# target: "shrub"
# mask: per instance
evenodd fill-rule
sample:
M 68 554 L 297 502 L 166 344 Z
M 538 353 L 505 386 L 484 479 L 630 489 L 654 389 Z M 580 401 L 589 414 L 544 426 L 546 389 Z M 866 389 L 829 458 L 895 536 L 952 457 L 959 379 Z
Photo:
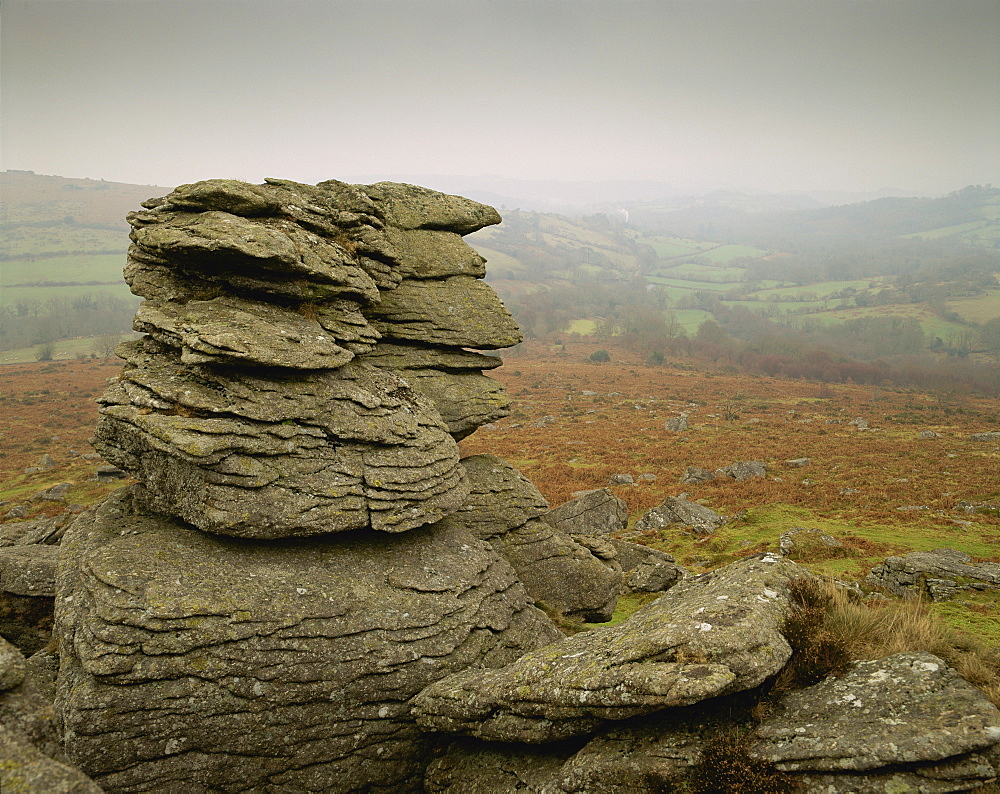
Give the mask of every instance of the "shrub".
M 611 358 L 609 352 L 605 349 L 599 349 L 590 354 L 588 360 L 592 362 L 609 362 Z

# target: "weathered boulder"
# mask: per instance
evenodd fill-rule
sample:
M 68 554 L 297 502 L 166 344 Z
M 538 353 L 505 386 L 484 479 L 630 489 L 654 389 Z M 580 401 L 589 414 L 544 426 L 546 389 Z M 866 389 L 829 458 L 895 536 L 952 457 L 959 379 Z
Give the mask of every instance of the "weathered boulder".
M 427 730 L 464 734 L 491 741 L 545 742 L 589 733 L 606 720 L 619 720 L 755 687 L 784 666 L 792 650 L 780 631 L 789 612 L 789 581 L 808 575 L 801 567 L 771 554 L 743 560 L 722 569 L 685 580 L 617 626 L 593 629 L 526 654 L 502 669 L 467 669 L 430 685 L 412 701 L 418 723 Z
M 402 229 L 440 229 L 464 235 L 501 222 L 501 218 L 494 208 L 463 197 L 446 194 L 419 186 L 387 182 L 355 186 L 369 197 L 383 214 L 390 219 L 394 225 Z
M 400 340 L 432 345 L 496 349 L 517 345 L 523 339 L 516 323 L 491 287 L 471 276 L 452 276 L 442 279 L 404 279 L 396 289 L 383 293 L 381 302 L 365 311 L 374 326 L 387 340 Z
M 43 792 L 47 794 L 101 794 L 104 790 L 79 770 L 48 756 L 33 744 L 24 734 L 0 724 L 0 789 L 7 794 L 33 794 Z
M 133 487 L 126 487 L 80 517 L 66 535 L 59 581 L 57 624 L 62 655 L 57 704 L 67 726 L 67 755 L 110 792 L 162 788 L 182 782 L 187 790 L 242 790 L 271 787 L 293 790 L 416 790 L 429 740 L 415 726 L 407 705 L 412 696 L 439 678 L 471 665 L 500 666 L 561 635 L 541 612 L 533 607 L 512 569 L 487 545 L 450 521 L 391 536 L 364 530 L 312 539 L 264 543 L 206 535 L 171 519 L 152 516 L 136 508 Z
M 764 464 L 758 461 L 742 461 L 721 467 L 715 470 L 714 475 L 721 477 L 727 477 L 739 481 L 755 478 L 762 478 L 766 476 L 766 468 Z
M 453 517 L 477 537 L 489 541 L 548 513 L 547 501 L 533 484 L 511 464 L 493 455 L 467 456 L 460 461 L 465 471 L 470 490 L 469 496 Z
M 843 543 L 834 537 L 819 529 L 811 528 L 796 527 L 781 534 L 779 541 L 779 553 L 783 556 L 788 556 L 794 554 L 808 553 L 817 548 L 827 550 L 843 547 Z
M 477 455 L 462 459 L 470 489 L 470 496 L 452 518 L 478 537 L 489 540 L 500 555 L 509 562 L 533 599 L 551 609 L 573 619 L 600 622 L 609 620 L 614 611 L 622 580 L 620 568 L 605 564 L 584 542 L 585 536 L 570 536 L 536 519 L 547 512 L 547 502 L 535 486 L 509 463 L 491 455 Z M 611 556 L 615 555 L 614 547 L 609 547 Z
M 585 546 L 540 520 L 532 519 L 525 524 L 492 539 L 491 542 L 498 552 L 513 567 L 528 593 L 538 602 L 570 618 L 590 622 L 605 622 L 612 618 L 622 586 L 623 576 L 619 569 L 606 565 Z
M 727 519 L 709 508 L 688 500 L 682 496 L 666 496 L 660 506 L 651 509 L 634 524 L 634 531 L 641 532 L 658 530 L 674 525 L 680 525 L 691 529 L 695 534 L 710 535 L 726 523 Z
M 53 597 L 55 593 L 55 576 L 58 563 L 59 546 L 33 544 L 10 546 L 0 548 L 0 590 L 17 595 L 28 596 L 44 596 Z
M 153 511 L 178 516 L 204 530 L 248 537 L 267 538 L 335 532 L 369 526 L 393 533 L 432 522 L 457 509 L 467 493 L 456 444 L 431 405 L 393 374 L 356 361 L 332 371 L 304 372 L 279 376 L 183 365 L 169 349 L 150 340 L 119 346 L 129 365 L 102 398 L 102 417 L 95 431 L 94 446 L 109 460 L 135 475 L 142 482 L 145 504 Z
M 687 412 L 682 412 L 679 416 L 668 419 L 665 423 L 665 430 L 672 432 L 682 432 L 688 430 L 690 426 L 689 415 Z
M 752 715 L 756 698 L 736 694 L 608 724 L 588 739 L 531 746 L 457 739 L 428 768 L 424 786 L 433 792 L 526 791 L 550 794 L 615 794 L 622 791 L 650 794 L 676 790 L 717 791 L 821 791 L 833 794 L 884 794 L 891 791 L 946 792 L 976 789 L 995 777 L 1000 748 L 995 732 L 997 709 L 982 694 L 957 677 L 939 659 L 923 652 L 860 663 L 843 678 L 830 678 L 811 688 L 786 694 L 759 724 Z
M 677 564 L 673 556 L 658 550 L 624 540 L 612 539 L 611 542 L 618 553 L 617 559 L 625 575 L 625 590 L 631 592 L 661 592 L 667 590 L 685 577 L 686 571 Z
M 842 771 L 866 772 L 910 764 L 924 764 L 963 759 L 967 754 L 992 748 L 1000 743 L 1000 712 L 984 693 L 969 684 L 939 658 L 925 652 L 900 653 L 878 660 L 859 662 L 843 677 L 831 677 L 814 686 L 786 694 L 777 704 L 774 712 L 758 726 L 752 753 L 786 771 L 816 773 Z
M 586 492 L 554 508 L 542 517 L 545 522 L 564 533 L 578 535 L 607 535 L 625 530 L 628 520 L 628 510 L 625 502 L 616 496 L 607 487 Z
M 684 484 L 704 482 L 714 479 L 715 475 L 710 470 L 695 466 L 688 466 L 680 479 L 680 483 Z
M 901 557 L 892 556 L 873 568 L 865 580 L 870 587 L 880 587 L 897 596 L 918 597 L 925 594 L 935 601 L 946 600 L 964 590 L 1000 590 L 1000 563 L 974 563 L 970 555 L 955 549 L 941 548 L 926 552 L 910 552 Z

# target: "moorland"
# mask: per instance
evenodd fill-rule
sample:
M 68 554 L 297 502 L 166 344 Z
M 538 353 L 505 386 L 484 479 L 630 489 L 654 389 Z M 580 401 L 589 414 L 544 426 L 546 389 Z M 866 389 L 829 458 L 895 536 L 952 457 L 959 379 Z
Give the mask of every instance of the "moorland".
M 603 208 L 573 216 L 504 210 L 504 223 L 466 238 L 488 259 L 488 279 L 518 319 L 526 338 L 493 374 L 513 399 L 513 414 L 463 441 L 464 454 L 494 453 L 515 463 L 555 506 L 581 490 L 608 486 L 613 474 L 631 474 L 635 483 L 610 486 L 627 503 L 632 523 L 666 496 L 682 493 L 733 519 L 710 538 L 674 531 L 652 532 L 637 540 L 672 553 L 691 570 L 706 570 L 763 549 L 776 549 L 781 533 L 794 527 L 818 528 L 840 539 L 842 547 L 801 551 L 804 564 L 855 581 L 888 555 L 947 546 L 982 560 L 1000 561 L 1000 444 L 973 440 L 973 434 L 1000 430 L 1000 189 L 973 185 L 940 198 L 882 199 L 862 204 L 789 210 L 759 197 L 729 194 Z M 0 330 L 2 367 L 0 501 L 28 506 L 27 519 L 64 510 L 67 504 L 30 498 L 53 484 L 71 482 L 67 503 L 90 504 L 119 485 L 93 481 L 97 461 L 84 459 L 97 414 L 95 399 L 120 366 L 109 350 L 128 333 L 136 304 L 121 276 L 128 241 L 124 213 L 169 189 L 6 172 L 3 176 L 5 245 L 0 251 Z M 995 601 L 986 595 L 933 607 L 955 625 L 1000 640 Z M 680 484 L 685 467 L 717 468 L 741 460 L 758 460 L 768 465 L 765 479 Z M 687 412 L 692 427 L 681 434 L 665 430 L 665 422 Z M 53 465 L 36 467 L 45 454 Z

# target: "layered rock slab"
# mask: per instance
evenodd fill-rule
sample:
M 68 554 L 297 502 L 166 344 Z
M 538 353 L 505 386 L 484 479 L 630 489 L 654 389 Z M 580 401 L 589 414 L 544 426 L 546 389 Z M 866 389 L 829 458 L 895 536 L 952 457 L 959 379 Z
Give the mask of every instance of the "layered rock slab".
M 455 443 L 432 406 L 392 374 L 355 361 L 332 372 L 264 372 L 185 366 L 171 349 L 149 340 L 119 346 L 128 365 L 102 398 L 102 418 L 95 431 L 94 445 L 106 458 L 141 479 L 146 507 L 156 512 L 176 515 L 202 529 L 225 534 L 264 538 L 327 533 L 367 527 L 394 533 L 430 523 L 457 509 L 468 492 Z
M 77 520 L 65 537 L 65 563 L 60 572 L 57 620 L 62 656 L 57 702 L 66 724 L 68 757 L 111 792 L 185 785 L 187 790 L 416 790 L 427 742 L 410 717 L 408 699 L 437 679 L 470 665 L 503 665 L 559 635 L 541 612 L 532 607 L 513 571 L 489 546 L 447 522 L 392 536 L 361 532 L 310 540 L 263 543 L 209 536 L 168 519 L 149 516 L 136 508 L 133 488 L 125 488 Z
M 539 518 L 547 514 L 547 502 L 535 486 L 509 463 L 490 454 L 465 457 L 461 462 L 469 481 L 470 495 L 455 517 L 479 537 L 489 541 L 517 572 L 530 595 L 547 608 L 573 619 L 595 622 L 610 621 L 622 588 L 622 575 L 618 567 L 609 565 L 594 555 L 589 548 Z
M 780 631 L 790 610 L 788 582 L 808 575 L 801 567 L 772 555 L 762 555 L 686 580 L 618 626 L 587 631 L 527 654 L 503 669 L 462 671 L 430 686 L 413 701 L 418 723 L 427 730 L 464 734 L 491 741 L 545 742 L 588 733 L 607 720 L 619 720 L 755 687 L 780 670 L 791 656 L 791 648 Z

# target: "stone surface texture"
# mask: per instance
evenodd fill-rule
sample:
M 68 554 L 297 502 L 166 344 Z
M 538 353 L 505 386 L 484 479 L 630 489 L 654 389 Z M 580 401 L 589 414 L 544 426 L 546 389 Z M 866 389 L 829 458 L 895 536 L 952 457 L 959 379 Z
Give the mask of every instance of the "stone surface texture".
M 754 687 L 784 667 L 792 650 L 780 632 L 789 610 L 788 582 L 805 574 L 803 568 L 774 556 L 765 555 L 737 562 L 721 570 L 684 580 L 620 625 L 581 633 L 527 654 L 506 667 L 492 670 L 467 669 L 429 686 L 413 701 L 418 723 L 427 729 L 469 735 L 492 741 L 545 742 L 588 733 L 607 720 L 619 720 Z
M 258 186 L 222 179 L 183 185 L 129 216 L 133 235 L 125 279 L 143 300 L 134 325 L 146 337 L 120 347 L 127 368 L 105 394 L 94 444 L 104 457 L 143 483 L 138 496 L 149 510 L 179 517 L 203 530 L 251 538 L 304 536 L 369 527 L 395 533 L 435 522 L 459 508 L 467 494 L 455 440 L 508 413 L 508 401 L 497 384 L 482 374 L 499 360 L 464 348 L 496 349 L 521 341 L 516 324 L 483 278 L 483 260 L 460 236 L 500 220 L 493 209 L 466 199 L 408 185 L 354 186 L 332 180 L 313 186 L 277 179 Z
M 587 492 L 553 509 L 543 516 L 544 520 L 556 529 L 568 534 L 591 535 L 607 535 L 625 530 L 628 520 L 628 509 L 624 501 L 614 495 L 607 487 Z
M 688 500 L 683 496 L 667 496 L 659 506 L 652 509 L 636 522 L 633 531 L 640 532 L 655 530 L 678 525 L 689 529 L 699 535 L 710 535 L 726 523 L 726 518 L 707 507 Z
M 76 521 L 64 541 L 68 563 L 60 572 L 58 606 L 61 658 L 57 703 L 66 723 L 67 754 L 109 791 L 145 790 L 183 781 L 192 788 L 235 790 L 272 787 L 283 790 L 411 790 L 420 775 L 427 742 L 410 717 L 408 700 L 431 682 L 470 665 L 502 665 L 560 635 L 530 601 L 512 569 L 484 542 L 446 522 L 395 535 L 363 531 L 265 544 L 212 536 L 138 509 L 131 488 L 125 488 Z

